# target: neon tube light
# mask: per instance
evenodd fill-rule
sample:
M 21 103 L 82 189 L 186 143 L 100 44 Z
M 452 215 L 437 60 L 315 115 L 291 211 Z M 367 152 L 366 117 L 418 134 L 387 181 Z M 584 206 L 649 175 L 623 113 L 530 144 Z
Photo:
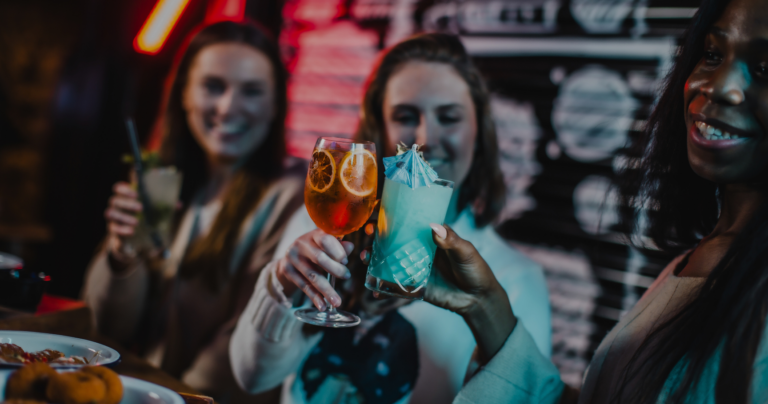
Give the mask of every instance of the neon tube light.
M 162 47 L 168 36 L 186 7 L 190 0 L 159 0 L 133 42 L 135 50 L 140 53 L 153 54 L 157 54 Z

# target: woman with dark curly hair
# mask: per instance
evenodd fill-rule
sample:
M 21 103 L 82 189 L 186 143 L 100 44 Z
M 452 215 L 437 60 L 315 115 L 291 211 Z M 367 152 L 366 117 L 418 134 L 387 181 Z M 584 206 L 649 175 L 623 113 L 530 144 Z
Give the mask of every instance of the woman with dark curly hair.
M 458 315 L 423 302 L 392 298 L 377 300 L 363 285 L 367 267 L 360 259 L 360 252 L 372 244 L 371 232 L 358 231 L 342 242 L 316 228 L 304 208 L 291 220 L 272 263 L 265 268 L 251 300 L 235 332 L 230 349 L 233 368 L 242 387 L 253 394 L 283 385 L 283 402 L 298 403 L 338 402 L 333 397 L 349 397 L 350 403 L 449 403 L 461 387 L 474 346 L 471 331 Z M 457 232 L 475 244 L 509 294 L 507 299 L 534 335 L 535 349 L 545 356 L 550 355 L 550 329 L 548 295 L 542 269 L 503 241 L 489 225 L 503 207 L 505 191 L 498 160 L 497 142 L 485 87 L 458 37 L 442 34 L 423 34 L 404 41 L 385 51 L 367 83 L 356 139 L 376 143 L 380 180 L 384 181 L 381 158 L 395 155 L 397 143 L 422 144 L 425 158 L 442 178 L 455 182 L 456 188 L 445 219 Z M 313 304 L 322 310 L 326 301 L 359 314 L 363 321 L 359 327 L 344 329 L 321 329 L 301 323 L 292 316 L 296 306 Z M 338 277 L 337 290 L 325 280 L 327 271 Z
M 446 280 L 445 299 L 433 288 L 425 299 L 462 314 L 473 331 L 484 368 L 474 375 L 457 397 L 456 403 L 667 403 L 768 403 L 768 336 L 765 332 L 768 309 L 768 108 L 768 0 L 705 0 L 693 19 L 661 97 L 649 121 L 647 131 L 625 173 L 622 202 L 631 217 L 642 207 L 649 209 L 650 236 L 661 249 L 683 253 L 669 264 L 633 309 L 624 316 L 597 348 L 579 392 L 563 385 L 556 368 L 536 351 L 525 326 L 518 321 L 493 275 L 472 245 L 450 230 L 434 235 L 435 242 L 453 258 L 451 265 L 438 268 Z

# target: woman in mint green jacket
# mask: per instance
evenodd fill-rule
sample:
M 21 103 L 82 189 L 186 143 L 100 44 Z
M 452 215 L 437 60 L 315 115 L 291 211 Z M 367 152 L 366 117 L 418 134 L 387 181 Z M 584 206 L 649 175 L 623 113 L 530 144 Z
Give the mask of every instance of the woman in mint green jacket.
M 480 366 L 454 401 L 458 403 L 768 403 L 768 349 L 765 330 L 768 311 L 768 0 L 705 0 L 692 22 L 643 138 L 629 157 L 621 189 L 626 215 L 631 218 L 641 206 L 647 208 L 650 224 L 648 234 L 659 248 L 679 253 L 635 306 L 604 339 L 592 360 L 579 391 L 563 384 L 555 367 L 539 353 L 522 324 L 517 322 L 504 292 L 475 248 L 448 228 L 435 226 L 434 239 L 450 258 L 434 272 L 425 300 L 461 314 L 470 327 L 477 342 L 477 359 Z

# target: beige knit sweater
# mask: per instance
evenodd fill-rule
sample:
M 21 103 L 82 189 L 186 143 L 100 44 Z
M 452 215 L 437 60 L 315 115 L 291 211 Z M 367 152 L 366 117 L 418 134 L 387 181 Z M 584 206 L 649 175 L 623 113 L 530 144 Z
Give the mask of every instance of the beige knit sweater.
M 173 239 L 169 257 L 156 269 L 151 269 L 147 262 L 138 259 L 125 273 L 118 276 L 110 268 L 107 251 L 103 249 L 94 257 L 87 274 L 83 295 L 85 301 L 93 310 L 97 329 L 104 335 L 112 338 L 130 348 L 136 348 L 150 361 L 199 391 L 215 397 L 218 402 L 234 402 L 243 399 L 233 379 L 228 353 L 230 337 L 252 293 L 260 271 L 271 259 L 287 222 L 293 213 L 303 202 L 303 178 L 288 176 L 273 183 L 242 225 L 232 261 L 228 284 L 213 293 L 201 278 L 183 279 L 177 276 L 179 266 L 191 241 L 207 232 L 220 207 L 192 205 L 185 214 Z

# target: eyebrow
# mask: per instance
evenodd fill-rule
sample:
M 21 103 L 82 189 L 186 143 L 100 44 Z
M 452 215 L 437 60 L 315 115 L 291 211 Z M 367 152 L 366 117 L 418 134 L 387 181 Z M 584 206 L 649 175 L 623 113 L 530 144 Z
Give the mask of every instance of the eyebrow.
M 440 109 L 453 108 L 459 108 L 464 109 L 464 105 L 457 103 L 450 103 L 448 104 L 444 104 L 438 105 L 437 109 L 438 108 Z
M 717 37 L 722 38 L 727 38 L 728 36 L 727 32 L 723 29 L 719 27 L 715 26 L 714 26 L 709 30 L 709 34 L 711 34 Z
M 464 108 L 463 104 L 457 103 L 450 103 L 448 104 L 443 104 L 437 105 L 437 108 L 441 109 L 450 108 Z M 407 103 L 400 103 L 393 105 L 392 108 L 418 108 L 416 105 Z
M 266 85 L 267 81 L 265 80 L 257 79 L 253 79 L 255 80 L 248 80 L 241 83 L 241 84 L 248 85 L 258 85 L 263 86 L 261 85 Z
M 261 79 L 254 79 L 245 81 L 239 83 L 239 85 L 256 85 L 263 86 L 267 85 L 267 80 Z M 213 74 L 207 74 L 203 76 L 203 80 L 215 80 L 227 82 L 227 80 L 221 76 Z

